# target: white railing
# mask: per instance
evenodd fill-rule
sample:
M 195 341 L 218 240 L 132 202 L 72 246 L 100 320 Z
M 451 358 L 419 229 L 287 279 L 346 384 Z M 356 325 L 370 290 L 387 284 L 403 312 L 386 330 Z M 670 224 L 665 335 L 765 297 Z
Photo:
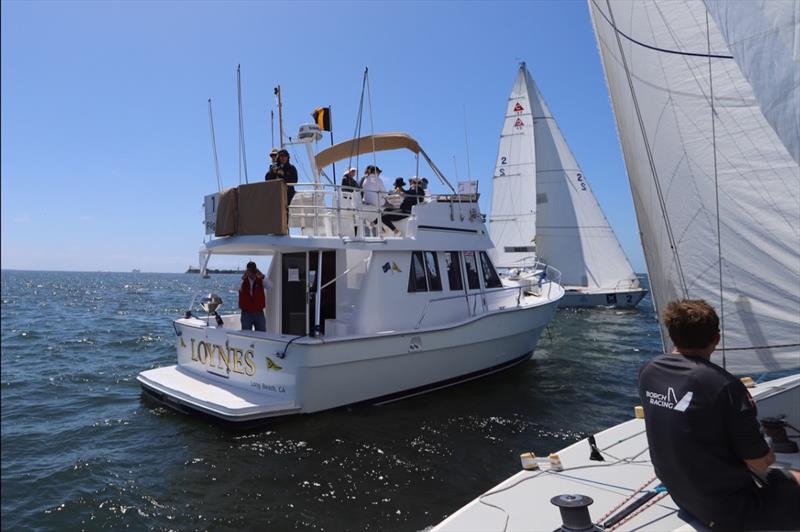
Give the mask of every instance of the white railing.
M 427 301 L 421 312 L 418 320 L 415 329 L 419 329 L 425 319 L 432 304 L 460 299 L 465 301 L 466 309 L 466 315 L 463 317 L 471 317 L 509 308 L 509 303 L 515 307 L 521 306 L 521 301 L 524 296 L 525 287 L 521 285 L 520 286 L 499 288 L 495 289 L 487 289 L 481 292 L 463 293 L 456 295 L 434 298 Z M 482 304 L 479 312 L 478 305 L 478 300 Z M 498 297 L 499 294 L 504 297 Z
M 542 295 L 543 286 L 547 285 L 547 292 L 546 297 L 550 298 L 553 284 L 561 284 L 562 276 L 560 270 L 537 260 L 529 257 L 516 262 L 514 267 L 508 268 L 504 276 L 506 280 L 519 283 L 527 292 L 537 296 Z
M 641 284 L 640 279 L 637 278 L 633 279 L 627 279 L 618 281 L 614 287 L 617 291 L 626 289 L 631 290 L 641 288 Z
M 289 228 L 301 228 L 305 236 L 334 237 L 349 237 L 363 239 L 383 239 L 383 224 L 382 217 L 385 213 L 402 214 L 399 209 L 403 196 L 384 192 L 374 192 L 378 197 L 378 205 L 367 204 L 362 201 L 363 190 L 329 184 L 299 183 L 294 185 L 295 194 L 289 209 Z M 474 206 L 474 202 L 468 201 L 461 196 L 445 196 L 434 195 L 421 198 L 423 203 L 434 201 L 447 201 L 454 203 Z M 401 236 L 405 236 L 404 225 L 400 219 Z M 413 214 L 406 214 L 405 221 L 413 217 Z
M 303 236 L 383 240 L 383 216 L 388 213 L 403 214 L 404 218 L 395 221 L 402 236 L 406 236 L 407 220 L 415 218 L 415 211 L 408 213 L 402 213 L 399 208 L 403 200 L 403 195 L 384 192 L 371 192 L 370 196 L 377 195 L 378 205 L 365 204 L 363 200 L 364 190 L 337 185 L 317 183 L 297 183 L 292 185 L 295 193 L 291 203 L 288 207 L 288 228 L 300 229 Z M 420 196 L 420 204 L 432 202 L 450 204 L 450 220 L 473 221 L 481 216 L 477 204 L 477 195 L 449 194 L 443 195 Z M 217 210 L 221 194 L 215 193 L 205 196 L 204 201 L 206 234 L 214 238 L 218 214 Z

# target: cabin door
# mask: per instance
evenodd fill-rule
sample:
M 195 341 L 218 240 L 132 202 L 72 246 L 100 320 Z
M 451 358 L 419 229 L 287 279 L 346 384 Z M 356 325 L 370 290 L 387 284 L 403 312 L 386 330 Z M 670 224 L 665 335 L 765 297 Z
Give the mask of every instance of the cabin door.
M 306 334 L 306 328 L 308 308 L 307 297 L 307 252 L 298 253 L 283 253 L 281 264 L 282 272 L 281 277 L 282 321 L 281 330 L 282 334 L 298 336 Z
M 316 272 L 318 265 L 318 251 L 309 252 L 309 271 L 311 272 L 309 278 L 309 308 L 308 323 L 309 331 L 313 330 L 315 318 L 316 292 L 317 291 Z M 329 286 L 322 289 L 322 293 L 320 309 L 320 333 L 325 334 L 325 319 L 335 319 L 336 315 L 335 282 Z M 322 272 L 321 287 L 331 281 L 336 276 L 335 269 L 336 265 L 335 256 L 335 251 L 324 251 L 322 254 Z
M 318 251 L 287 253 L 282 254 L 281 292 L 282 296 L 282 334 L 298 336 L 309 334 L 314 329 L 317 283 Z M 320 310 L 320 332 L 324 334 L 325 319 L 335 319 L 335 282 L 322 290 Z M 322 256 L 322 285 L 332 280 L 335 276 L 335 251 L 323 251 Z

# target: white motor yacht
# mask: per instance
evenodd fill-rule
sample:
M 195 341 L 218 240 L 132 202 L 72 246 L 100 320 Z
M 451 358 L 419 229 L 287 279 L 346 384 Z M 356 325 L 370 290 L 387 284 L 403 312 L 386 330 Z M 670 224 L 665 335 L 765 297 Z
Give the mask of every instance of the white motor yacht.
M 241 330 L 240 313 L 218 314 L 219 297 L 204 298 L 205 314 L 191 312 L 175 321 L 177 364 L 142 371 L 137 378 L 146 394 L 172 406 L 237 423 L 324 410 L 360 402 L 379 403 L 436 389 L 505 369 L 528 359 L 564 293 L 555 271 L 535 285 L 503 286 L 489 257 L 492 245 L 475 195 L 447 194 L 426 196 L 403 220 L 395 222 L 400 235 L 385 236 L 381 216 L 388 207 L 362 204 L 361 193 L 321 182 L 325 167 L 354 155 L 403 149 L 428 162 L 432 171 L 446 187 L 450 184 L 414 139 L 403 133 L 380 134 L 349 140 L 313 154 L 312 144 L 321 137 L 317 126 L 301 126 L 298 144 L 306 145 L 314 182 L 295 185 L 296 194 L 288 208 L 288 229 L 244 230 L 243 217 L 263 215 L 258 205 L 254 214 L 240 189 L 238 207 L 239 230 L 227 236 L 211 237 L 201 251 L 204 272 L 209 259 L 219 255 L 235 255 L 265 263 L 267 258 L 266 332 Z M 207 230 L 218 233 L 224 193 L 206 196 Z

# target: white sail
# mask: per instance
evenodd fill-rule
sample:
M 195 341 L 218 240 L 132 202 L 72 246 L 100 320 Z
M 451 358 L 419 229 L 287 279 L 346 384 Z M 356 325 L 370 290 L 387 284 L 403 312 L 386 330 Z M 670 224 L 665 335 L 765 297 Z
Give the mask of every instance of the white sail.
M 796 0 L 744 1 L 716 0 L 704 0 L 707 8 L 720 30 L 731 52 L 745 77 L 751 85 L 759 105 L 767 120 L 781 139 L 796 162 L 800 162 L 800 3 Z
M 495 246 L 492 259 L 497 267 L 512 267 L 521 265 L 520 261 L 535 256 L 536 193 L 536 164 L 534 144 L 534 134 L 529 87 L 526 70 L 523 63 L 509 97 L 505 119 L 500 139 L 497 161 L 493 178 L 489 232 Z
M 768 121 L 756 95 L 704 3 L 697 1 L 676 2 L 588 0 L 629 176 L 656 309 L 677 298 L 702 298 L 713 304 L 722 315 L 722 342 L 711 359 L 735 373 L 755 373 L 800 367 L 800 167 Z M 784 93 L 787 98 L 798 92 L 796 86 Z M 671 349 L 666 334 L 662 331 L 665 348 Z
M 585 176 L 572 153 L 536 84 L 528 72 L 526 77 L 532 100 L 535 145 L 537 202 L 536 229 L 537 257 L 560 271 L 563 285 L 613 290 L 636 288 L 639 282 L 619 242 L 595 197 Z

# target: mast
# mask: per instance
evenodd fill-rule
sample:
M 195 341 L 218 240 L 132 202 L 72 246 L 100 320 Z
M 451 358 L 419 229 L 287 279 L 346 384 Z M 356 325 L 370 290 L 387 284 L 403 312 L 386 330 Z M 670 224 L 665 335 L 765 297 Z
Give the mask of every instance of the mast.
M 239 140 L 239 152 L 240 182 L 241 184 L 241 172 L 244 171 L 245 181 L 247 183 L 249 182 L 248 177 L 245 144 L 245 137 L 242 105 L 241 82 L 240 65 L 237 65 L 236 78 L 237 76 L 237 90 L 238 112 Z
M 222 192 L 221 178 L 218 159 L 214 124 L 213 117 L 211 97 L 208 100 L 208 105 L 209 123 L 211 136 L 214 165 L 215 173 L 218 185 L 218 191 Z

